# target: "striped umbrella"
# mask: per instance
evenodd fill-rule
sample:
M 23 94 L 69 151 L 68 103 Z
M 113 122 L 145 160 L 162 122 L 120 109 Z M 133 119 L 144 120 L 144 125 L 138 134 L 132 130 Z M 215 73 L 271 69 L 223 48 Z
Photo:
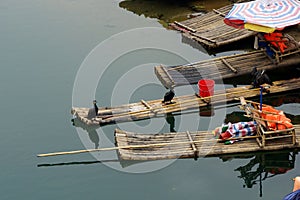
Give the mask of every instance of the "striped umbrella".
M 235 4 L 231 10 L 227 15 L 224 20 L 225 23 L 236 28 L 245 28 L 256 31 L 270 33 L 276 30 L 281 30 L 286 27 L 300 23 L 300 0 L 257 0 L 245 3 L 239 3 Z

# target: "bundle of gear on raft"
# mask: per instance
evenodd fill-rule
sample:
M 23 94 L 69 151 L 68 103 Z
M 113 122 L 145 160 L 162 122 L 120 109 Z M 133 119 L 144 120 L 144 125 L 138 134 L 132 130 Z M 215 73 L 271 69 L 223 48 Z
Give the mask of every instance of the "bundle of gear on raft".
M 234 139 L 243 137 L 248 136 L 252 136 L 256 134 L 256 125 L 257 125 L 255 121 L 251 121 L 249 122 L 244 122 L 232 123 L 224 124 L 220 127 L 216 128 L 213 132 L 214 136 L 218 138 L 219 139 L 226 140 L 230 139 L 235 142 L 239 140 L 234 140 Z
M 240 102 L 243 102 L 241 108 L 246 111 L 246 116 L 251 117 L 252 121 L 245 122 L 241 122 L 224 124 L 220 127 L 216 128 L 213 132 L 214 136 L 220 140 L 225 142 L 225 144 L 231 144 L 238 141 L 242 140 L 245 138 L 257 138 L 261 137 L 265 140 L 266 137 L 270 138 L 274 137 L 275 138 L 282 134 L 290 135 L 290 137 L 294 137 L 293 130 L 293 125 L 290 119 L 286 117 L 283 111 L 278 110 L 271 106 L 267 105 L 263 105 L 259 108 L 257 107 L 261 104 L 255 102 L 251 102 L 253 107 L 248 106 L 248 105 L 242 97 Z M 259 146 L 265 146 L 265 141 L 263 141 L 263 145 Z M 294 138 L 292 141 L 294 142 Z
M 281 111 L 276 109 L 271 106 L 262 106 L 262 111 L 260 114 L 261 118 L 266 120 L 267 124 L 269 130 L 283 130 L 293 128 L 293 124 L 292 124 L 290 119 L 286 117 L 286 115 Z
M 256 49 L 265 49 L 265 52 L 267 56 L 271 59 L 274 64 L 278 63 L 282 61 L 283 57 L 291 55 L 298 54 L 300 51 L 300 44 L 299 42 L 295 40 L 295 38 L 288 34 L 279 32 L 274 32 L 272 33 L 257 33 L 256 38 L 255 36 L 254 47 Z
M 258 103 L 251 101 L 247 101 L 242 97 L 240 98 L 241 104 L 240 108 L 246 112 L 246 116 L 257 122 L 256 131 L 257 132 L 255 136 L 258 144 L 262 149 L 267 145 L 267 141 L 280 140 L 285 139 L 285 143 L 290 143 L 294 145 L 296 144 L 296 140 L 295 129 L 292 124 L 290 119 L 286 117 L 283 111 L 278 110 L 273 107 L 268 105 L 262 104 L 262 101 Z
M 267 42 L 270 42 L 270 44 L 280 50 L 281 53 L 284 53 L 285 49 L 287 49 L 287 44 L 288 40 L 285 38 L 284 38 L 282 33 L 278 32 L 276 32 L 272 33 L 264 34 L 263 36 Z

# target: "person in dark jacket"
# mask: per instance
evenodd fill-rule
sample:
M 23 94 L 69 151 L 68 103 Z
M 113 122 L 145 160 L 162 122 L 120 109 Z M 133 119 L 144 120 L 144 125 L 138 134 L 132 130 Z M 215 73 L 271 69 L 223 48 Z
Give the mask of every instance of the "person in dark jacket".
M 298 176 L 293 179 L 294 181 L 293 192 L 285 196 L 283 200 L 300 200 L 300 176 Z

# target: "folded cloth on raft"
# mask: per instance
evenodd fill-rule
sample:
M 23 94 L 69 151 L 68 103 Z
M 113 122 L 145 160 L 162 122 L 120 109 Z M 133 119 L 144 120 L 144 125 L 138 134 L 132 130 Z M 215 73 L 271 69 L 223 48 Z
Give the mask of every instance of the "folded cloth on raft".
M 214 131 L 215 136 L 219 136 L 219 139 L 221 139 L 225 140 L 231 138 L 233 139 L 238 137 L 251 136 L 255 134 L 256 134 L 256 125 L 257 125 L 255 121 L 252 121 L 248 122 L 243 122 L 233 123 L 233 124 L 229 122 L 228 124 L 222 125 L 222 127 L 216 128 Z

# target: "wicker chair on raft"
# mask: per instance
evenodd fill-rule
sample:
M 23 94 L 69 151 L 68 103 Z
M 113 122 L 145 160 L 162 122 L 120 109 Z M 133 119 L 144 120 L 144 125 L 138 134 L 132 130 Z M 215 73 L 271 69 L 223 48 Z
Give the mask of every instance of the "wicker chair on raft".
M 296 144 L 296 138 L 295 129 L 292 124 L 290 119 L 286 117 L 282 111 L 277 110 L 271 106 L 266 105 L 262 104 L 262 110 L 260 110 L 260 104 L 255 102 L 250 101 L 250 106 L 243 97 L 240 98 L 241 104 L 240 108 L 245 111 L 248 117 L 253 118 L 257 123 L 257 138 L 256 138 L 258 145 L 262 148 L 266 146 L 266 142 L 271 140 L 287 138 L 290 138 L 290 142 L 294 145 Z
M 276 64 L 282 61 L 283 57 L 288 56 L 295 54 L 300 54 L 300 44 L 293 37 L 288 34 L 284 34 L 276 32 L 272 33 L 263 35 L 260 33 L 257 34 L 259 43 L 261 44 L 264 43 L 263 47 L 266 49 L 266 53 L 269 58 Z

